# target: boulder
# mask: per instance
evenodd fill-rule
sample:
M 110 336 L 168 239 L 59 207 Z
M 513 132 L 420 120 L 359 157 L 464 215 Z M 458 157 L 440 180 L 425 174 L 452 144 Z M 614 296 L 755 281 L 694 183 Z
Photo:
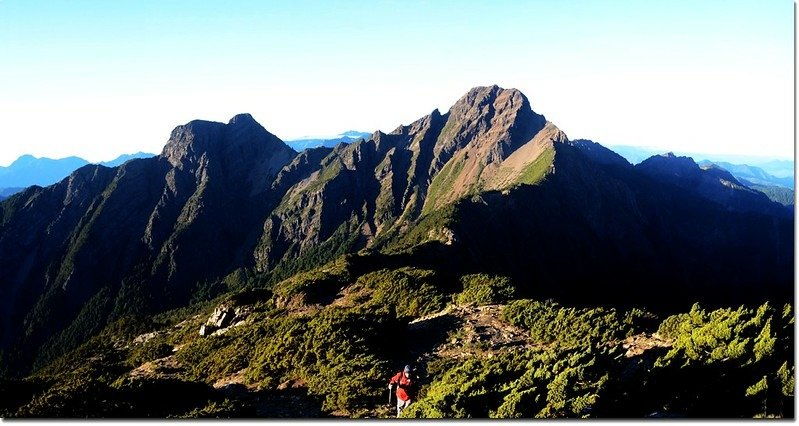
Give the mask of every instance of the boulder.
M 225 304 L 221 304 L 215 309 L 209 317 L 205 324 L 201 325 L 199 332 L 200 336 L 205 337 L 215 334 L 222 334 L 218 332 L 224 330 L 235 324 L 241 324 L 248 314 L 250 310 L 240 307 L 234 308 Z

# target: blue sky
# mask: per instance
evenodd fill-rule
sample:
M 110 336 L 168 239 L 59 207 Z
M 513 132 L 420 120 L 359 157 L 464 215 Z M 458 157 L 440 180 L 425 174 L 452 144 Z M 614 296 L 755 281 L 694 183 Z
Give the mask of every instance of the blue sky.
M 390 131 L 438 108 L 444 111 L 471 87 L 494 83 L 523 90 L 534 107 L 573 138 L 589 138 L 608 145 L 637 145 L 676 150 L 793 158 L 793 2 L 784 0 L 666 1 L 387 1 L 89 1 L 0 0 L 0 166 L 25 153 L 53 157 L 79 155 L 96 162 L 134 151 L 159 152 L 173 127 L 196 118 L 226 121 L 238 112 L 249 112 L 270 131 L 285 139 L 309 135 L 332 135 L 348 129 Z

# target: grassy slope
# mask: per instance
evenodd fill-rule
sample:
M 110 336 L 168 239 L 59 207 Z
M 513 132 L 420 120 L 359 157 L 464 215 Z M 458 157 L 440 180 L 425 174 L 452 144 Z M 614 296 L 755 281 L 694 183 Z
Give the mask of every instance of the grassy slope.
M 460 157 L 453 157 L 450 161 L 446 163 L 439 173 L 435 176 L 430 185 L 423 210 L 423 214 L 428 214 L 434 211 L 446 202 L 446 197 L 453 191 L 454 183 L 460 175 L 466 162 Z
M 550 170 L 550 168 L 553 163 L 555 155 L 555 151 L 554 148 L 547 148 L 531 163 L 524 168 L 518 179 L 518 183 L 532 185 L 539 183 Z

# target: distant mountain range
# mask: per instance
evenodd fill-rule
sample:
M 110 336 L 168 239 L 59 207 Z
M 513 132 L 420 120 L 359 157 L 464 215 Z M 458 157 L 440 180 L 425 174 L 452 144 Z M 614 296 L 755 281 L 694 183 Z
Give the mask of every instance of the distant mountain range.
M 674 151 L 675 155 L 688 156 L 701 162 L 706 161 L 712 162 L 718 165 L 722 164 L 732 164 L 736 166 L 752 166 L 760 169 L 767 174 L 777 178 L 789 178 L 792 182 L 794 174 L 794 162 L 790 160 L 783 160 L 765 159 L 760 157 L 737 155 L 709 154 Z M 610 148 L 633 164 L 637 164 L 654 155 L 660 155 L 667 151 L 663 150 L 633 146 L 615 145 L 611 145 Z M 730 171 L 734 174 L 738 171 Z
M 77 169 L 91 163 L 83 158 L 73 156 L 60 159 L 38 158 L 31 155 L 23 155 L 6 167 L 0 167 L 0 199 L 6 198 L 23 189 L 32 185 L 47 186 L 55 183 L 66 177 Z M 155 154 L 139 152 L 134 154 L 124 154 L 111 161 L 97 163 L 107 167 L 116 167 L 132 159 L 153 157 Z
M 743 185 L 766 194 L 772 200 L 786 206 L 793 206 L 795 203 L 794 180 L 792 176 L 779 178 L 766 173 L 762 168 L 747 165 L 733 164 L 725 162 L 713 162 L 706 160 L 699 162 L 701 168 L 719 168 L 728 171 L 738 179 Z
M 7 198 L 12 195 L 23 190 L 25 188 L 19 188 L 13 187 L 11 188 L 4 188 L 0 189 L 0 200 Z
M 771 186 L 775 186 L 794 189 L 794 181 L 793 176 L 785 177 L 777 177 L 766 172 L 763 168 L 742 164 L 732 164 L 727 162 L 704 160 L 697 163 L 703 167 L 713 164 L 728 171 L 738 178 L 757 185 Z
M 696 301 L 713 305 L 793 300 L 793 211 L 748 187 L 729 172 L 715 167 L 700 168 L 692 159 L 671 154 L 654 156 L 634 166 L 610 149 L 589 140 L 573 140 L 534 109 L 520 91 L 490 86 L 471 89 L 445 113 L 436 110 L 388 134 L 378 131 L 359 141 L 296 151 L 244 113 L 225 123 L 196 120 L 175 128 L 161 154 L 111 168 L 86 164 L 53 186 L 28 188 L 0 204 L 0 362 L 5 374 L 25 374 L 33 366 L 41 366 L 85 341 L 110 321 L 130 315 L 148 315 L 185 306 L 201 297 L 210 298 L 235 286 L 240 277 L 253 276 L 264 282 L 274 282 L 348 254 L 381 256 L 391 262 L 435 268 L 455 277 L 480 271 L 513 277 L 520 297 L 549 298 L 592 304 L 642 305 L 659 309 L 686 308 Z M 308 297 L 333 300 L 325 291 Z
M 148 158 L 156 156 L 157 154 L 141 152 L 139 152 L 132 154 L 123 154 L 113 160 L 97 163 L 107 167 L 115 167 L 123 164 L 128 161 L 135 159 Z
M 744 164 L 736 164 L 725 161 L 711 160 L 701 160 L 697 164 L 704 169 L 713 168 L 722 169 L 732 174 L 740 184 L 752 189 L 762 192 L 774 201 L 787 206 L 794 206 L 794 186 L 793 161 L 784 160 L 758 161 L 759 166 Z M 659 151 L 645 148 L 626 146 L 614 146 L 613 150 L 621 155 L 634 164 L 638 164 L 654 156 L 662 155 Z M 683 154 L 695 158 L 702 158 L 705 154 Z M 723 158 L 743 158 L 739 156 L 717 156 Z M 759 160 L 749 158 L 750 162 Z
M 7 167 L 0 167 L 0 188 L 23 187 L 34 185 L 46 186 L 54 183 L 62 179 L 79 168 L 90 163 L 82 158 L 72 156 L 60 159 L 39 158 L 29 155 L 23 155 Z
M 368 138 L 370 133 L 355 131 L 347 131 L 329 138 L 305 138 L 285 141 L 285 143 L 298 152 L 311 148 L 326 147 L 332 148 L 341 143 L 351 143 L 360 139 Z

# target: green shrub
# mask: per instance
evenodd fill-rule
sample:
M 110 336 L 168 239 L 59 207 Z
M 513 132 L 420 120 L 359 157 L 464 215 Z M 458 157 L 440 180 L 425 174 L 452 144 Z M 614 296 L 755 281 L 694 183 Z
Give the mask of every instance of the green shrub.
M 708 312 L 695 304 L 688 314 L 673 315 L 662 322 L 658 332 L 674 340 L 671 349 L 657 359 L 649 380 L 653 385 L 668 389 L 679 386 L 681 396 L 675 409 L 690 412 L 712 412 L 726 407 L 730 413 L 737 412 L 756 417 L 781 416 L 792 413 L 793 399 L 793 317 L 790 307 L 778 312 L 766 303 L 754 309 L 742 307 L 735 309 L 723 308 Z
M 270 388 L 283 381 L 292 379 L 305 381 L 311 394 L 323 397 L 322 410 L 341 410 L 349 412 L 372 405 L 384 386 L 389 363 L 395 350 L 395 339 L 402 326 L 386 309 L 380 312 L 351 310 L 332 307 L 309 317 L 275 317 L 263 324 L 262 338 L 256 343 L 247 376 L 248 380 Z
M 503 315 L 504 319 L 514 325 L 530 330 L 532 339 L 543 344 L 554 344 L 564 347 L 569 347 L 604 344 L 618 340 L 639 332 L 643 331 L 643 325 L 635 320 L 648 316 L 642 312 L 625 314 L 611 308 L 605 308 L 599 307 L 591 309 L 583 308 L 563 307 L 554 302 L 541 302 L 530 300 L 518 300 L 510 303 L 504 308 Z
M 416 418 L 486 418 L 582 417 L 588 414 L 608 379 L 609 364 L 614 361 L 615 353 L 606 349 L 601 352 L 580 349 L 568 350 L 553 349 L 546 351 L 529 350 L 519 353 L 505 353 L 492 357 L 471 358 L 459 363 L 450 364 L 449 368 L 437 374 L 429 386 L 423 390 L 418 401 L 403 413 L 403 417 Z
M 146 362 L 155 360 L 172 354 L 173 347 L 160 338 L 155 337 L 142 344 L 135 346 L 131 351 L 128 362 L 132 367 L 136 367 Z
M 719 309 L 708 313 L 695 304 L 689 313 L 670 316 L 663 321 L 658 330 L 662 336 L 673 339 L 673 347 L 660 362 L 664 365 L 674 360 L 685 363 L 696 362 L 710 363 L 737 360 L 743 363 L 755 362 L 773 355 L 777 339 L 772 330 L 772 320 L 781 321 L 767 303 L 754 311 L 740 307 L 735 310 L 727 308 Z
M 193 419 L 198 418 L 228 418 L 254 415 L 254 410 L 248 410 L 243 406 L 242 401 L 228 398 L 225 398 L 221 401 L 209 401 L 208 404 L 200 408 L 196 408 L 178 417 L 181 418 Z
M 287 300 L 296 295 L 301 295 L 305 303 L 327 303 L 352 279 L 349 270 L 349 263 L 346 257 L 342 257 L 319 268 L 297 274 L 276 284 L 273 290 L 276 297 Z
M 395 311 L 398 317 L 418 317 L 439 311 L 446 306 L 447 298 L 445 294 L 439 290 L 438 278 L 434 271 L 406 267 L 393 270 L 384 269 L 361 276 L 356 283 L 357 288 L 367 289 L 372 292 L 370 301 L 365 304 L 365 309 L 373 310 L 383 308 L 388 308 Z
M 205 338 L 197 337 L 188 343 L 175 353 L 176 359 L 184 369 L 183 377 L 188 380 L 197 380 L 212 383 L 218 379 L 235 373 L 249 365 L 254 352 L 253 341 L 264 337 L 263 331 L 257 327 L 240 326 L 231 329 L 224 334 Z
M 456 303 L 463 305 L 471 304 L 478 305 L 482 305 L 498 303 L 503 303 L 513 298 L 515 292 L 515 288 L 512 284 L 509 278 L 500 276 L 493 276 L 485 274 L 474 274 L 461 277 L 461 281 L 463 285 L 463 291 L 456 296 Z

